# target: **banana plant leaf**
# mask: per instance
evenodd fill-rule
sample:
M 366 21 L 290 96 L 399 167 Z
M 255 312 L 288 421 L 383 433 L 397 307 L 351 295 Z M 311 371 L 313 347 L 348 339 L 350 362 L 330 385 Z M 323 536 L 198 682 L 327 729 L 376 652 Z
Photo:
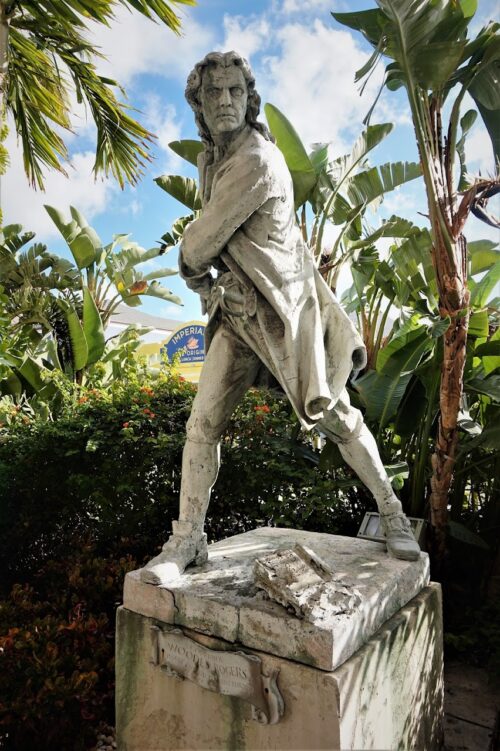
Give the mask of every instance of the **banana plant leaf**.
M 360 396 L 366 408 L 366 418 L 378 424 L 380 429 L 384 428 L 396 413 L 411 378 L 411 373 L 399 378 L 393 378 L 378 373 L 371 369 L 353 383 Z
M 392 191 L 397 187 L 421 176 L 422 172 L 420 164 L 411 162 L 390 162 L 380 166 L 358 173 L 349 180 L 347 191 L 348 198 L 354 205 L 365 204 L 372 204 L 383 197 L 385 193 Z
M 402 282 L 406 282 L 409 297 L 416 302 L 424 294 L 432 310 L 438 308 L 438 298 L 437 287 L 434 270 L 432 264 L 431 251 L 432 241 L 427 228 L 410 234 L 402 244 L 391 249 L 391 257 L 397 276 Z
M 498 249 L 498 243 L 488 240 L 480 240 L 476 241 L 468 242 L 467 248 L 470 261 L 470 269 L 469 274 L 473 276 L 489 269 L 500 259 L 500 252 Z
M 460 162 L 460 178 L 458 187 L 458 191 L 464 190 L 468 187 L 466 158 L 465 155 L 465 144 L 467 135 L 477 119 L 477 112 L 474 110 L 468 110 L 460 120 L 460 125 L 462 130 L 460 139 L 456 142 L 456 149 Z
M 17 367 L 15 375 L 20 375 L 29 386 L 37 397 L 41 399 L 51 399 L 59 390 L 55 382 L 51 381 L 46 382 L 43 378 L 42 373 L 47 370 L 41 365 L 30 355 L 26 355 L 21 364 Z
M 500 280 L 500 259 L 489 270 L 487 274 L 476 285 L 471 279 L 469 283 L 471 287 L 471 295 L 470 302 L 471 306 L 480 308 L 486 306 L 490 295 Z
M 202 142 L 197 140 L 179 140 L 168 143 L 168 145 L 171 150 L 179 156 L 187 161 L 196 167 L 197 165 L 197 156 L 204 150 L 204 146 Z
M 332 12 L 331 14 L 339 23 L 362 33 L 368 41 L 376 47 L 379 45 L 383 32 L 384 17 L 382 13 L 379 9 L 371 9 L 347 13 L 338 13 Z
M 395 60 L 401 72 L 401 80 L 409 88 L 414 89 L 415 85 L 434 90 L 442 88 L 461 62 L 466 43 L 461 37 L 461 33 L 466 27 L 463 10 L 446 0 L 376 0 L 383 14 L 382 26 L 385 37 L 384 53 Z
M 384 359 L 383 365 L 379 366 L 377 361 L 377 370 L 370 370 L 353 383 L 365 406 L 368 420 L 377 422 L 381 430 L 395 415 L 415 370 L 425 356 L 429 354 L 433 347 L 433 343 L 424 326 L 416 333 L 410 332 L 405 336 L 401 336 L 392 346 L 390 356 Z
M 35 232 L 22 232 L 22 225 L 18 224 L 9 224 L 0 229 L 0 246 L 4 246 L 6 248 L 14 255 L 25 245 L 35 237 Z
M 13 370 L 7 368 L 6 374 L 0 379 L 1 391 L 3 393 L 19 397 L 23 394 L 23 385 L 21 381 Z
M 474 378 L 466 382 L 467 388 L 468 389 L 490 397 L 494 402 L 500 402 L 500 375 L 492 374 L 485 378 Z
M 487 309 L 481 310 L 473 310 L 469 319 L 468 334 L 469 337 L 487 337 L 489 330 L 489 317 Z
M 483 343 L 479 343 L 474 350 L 474 356 L 481 357 L 482 366 L 484 370 L 485 376 L 500 368 L 500 329 L 497 329 L 492 335 L 489 340 Z
M 459 443 L 457 454 L 457 467 L 458 465 L 458 458 L 462 460 L 465 455 L 477 448 L 488 449 L 495 451 L 500 450 L 500 422 L 493 411 L 493 415 L 482 429 L 479 434 L 469 439 L 464 440 Z
M 321 174 L 328 164 L 329 158 L 330 143 L 318 143 L 313 145 L 313 148 L 309 154 L 309 159 L 317 175 Z
M 500 58 L 500 39 L 498 35 L 500 24 L 490 21 L 479 33 L 476 38 L 467 43 L 461 62 L 469 62 L 461 66 L 450 79 L 448 90 L 458 83 L 466 87 L 474 101 L 489 134 L 493 148 L 495 161 L 500 163 L 500 97 L 498 83 L 498 62 Z
M 159 298 L 166 301 L 171 302 L 180 306 L 184 306 L 181 298 L 176 295 L 171 291 L 162 286 L 160 283 L 153 281 L 148 286 L 144 294 L 148 296 L 155 297 Z
M 68 223 L 62 212 L 51 206 L 45 204 L 45 209 L 64 238 L 70 249 L 77 265 L 80 270 L 88 267 L 94 263 L 98 254 L 102 248 L 102 244 L 97 234 L 93 228 L 89 226 L 85 218 L 74 207 L 70 207 L 71 219 Z
M 387 345 L 379 350 L 377 357 L 376 366 L 377 372 L 389 375 L 405 375 L 409 372 L 413 372 L 416 366 L 413 358 L 409 357 L 412 346 L 418 347 L 420 343 L 427 340 L 430 348 L 432 343 L 428 340 L 427 331 L 424 324 L 421 321 L 421 317 L 416 314 L 407 320 L 395 333 Z
M 88 346 L 82 326 L 76 310 L 68 303 L 59 299 L 57 303 L 63 312 L 67 322 L 72 352 L 72 367 L 75 372 L 82 370 L 87 363 L 88 357 Z
M 410 221 L 394 215 L 387 220 L 383 220 L 381 226 L 375 230 L 369 231 L 359 240 L 348 243 L 350 249 L 361 249 L 366 246 L 370 245 L 382 237 L 401 238 L 405 238 L 412 234 L 417 234 L 420 230 Z
M 387 137 L 394 128 L 393 123 L 383 123 L 368 126 L 366 130 L 361 133 L 354 144 L 350 153 L 336 159 L 329 163 L 327 171 L 337 186 L 353 173 L 354 169 L 360 165 L 369 153 Z
M 146 250 L 134 242 L 125 242 L 119 252 L 112 256 L 108 255 L 107 260 L 110 267 L 126 269 L 131 269 L 139 264 L 157 257 L 162 254 L 161 247 L 154 247 Z
M 276 140 L 276 144 L 283 154 L 293 180 L 295 208 L 297 209 L 308 200 L 316 184 L 317 178 L 315 169 L 300 138 L 292 125 L 279 109 L 271 104 L 267 103 L 264 108 L 270 130 Z
M 148 281 L 175 275 L 178 273 L 178 270 L 174 268 L 170 268 L 164 267 L 151 272 L 147 274 L 140 276 L 146 281 Z
M 83 286 L 83 330 L 88 349 L 88 355 L 86 365 L 92 364 L 98 361 L 101 357 L 104 351 L 105 345 L 105 335 L 102 320 L 94 299 L 86 285 Z
M 321 210 L 326 217 L 335 224 L 352 223 L 347 234 L 348 238 L 355 241 L 360 238 L 362 229 L 361 215 L 364 205 L 363 201 L 358 205 L 352 205 L 346 198 L 346 194 L 358 168 L 366 164 L 366 156 L 374 148 L 391 132 L 394 126 L 388 122 L 367 127 L 357 139 L 350 153 L 329 162 L 325 171 L 318 176 L 316 187 L 311 194 L 311 199 L 315 212 Z
M 139 297 L 142 295 L 154 297 L 182 306 L 183 306 L 182 300 L 170 290 L 162 286 L 159 282 L 155 281 L 149 283 L 145 280 L 140 280 L 125 289 L 121 292 L 123 301 L 128 305 L 133 307 L 140 303 Z
M 166 252 L 177 245 L 182 237 L 186 227 L 195 217 L 191 214 L 191 215 L 180 217 L 174 221 L 170 232 L 167 232 L 161 236 L 161 251 L 162 253 Z
M 35 393 L 40 391 L 45 387 L 45 382 L 41 375 L 41 366 L 30 355 L 26 355 L 21 363 L 17 368 L 18 373 L 26 380 Z
M 317 183 L 309 198 L 315 213 L 319 214 L 325 207 L 335 189 L 333 182 L 327 174 L 323 173 L 319 175 Z M 349 219 L 349 217 L 355 209 L 341 193 L 338 191 L 328 211 L 328 218 L 333 224 L 338 225 L 346 223 Z
M 474 351 L 474 355 L 479 357 L 488 356 L 500 356 L 500 339 L 491 340 L 485 343 L 481 344 L 476 347 Z
M 499 110 L 492 110 L 485 107 L 479 102 L 475 101 L 491 140 L 494 156 L 496 164 L 500 164 L 500 115 Z
M 500 110 L 500 88 L 498 84 L 498 71 L 500 60 L 500 37 L 494 36 L 487 46 L 478 69 L 469 88 L 469 92 L 477 104 L 491 111 Z
M 170 195 L 193 211 L 200 210 L 202 206 L 201 199 L 196 182 L 194 179 L 176 175 L 164 175 L 154 179 L 158 186 L 164 190 Z

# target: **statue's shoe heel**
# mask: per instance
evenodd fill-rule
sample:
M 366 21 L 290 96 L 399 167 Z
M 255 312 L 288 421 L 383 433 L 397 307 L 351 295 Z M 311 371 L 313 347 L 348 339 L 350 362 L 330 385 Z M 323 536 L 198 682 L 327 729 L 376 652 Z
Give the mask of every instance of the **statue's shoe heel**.
M 386 545 L 388 553 L 392 556 L 396 558 L 409 561 L 413 561 L 418 559 L 420 555 L 420 548 L 414 537 L 409 520 L 403 513 L 399 513 L 387 515 L 381 514 L 381 526 L 386 538 Z
M 191 562 L 201 566 L 208 559 L 207 546 L 207 538 L 205 534 L 198 538 L 188 537 L 180 537 L 174 533 L 164 545 L 161 553 L 150 561 L 140 570 L 140 577 L 142 582 L 158 585 L 165 584 L 179 577 Z

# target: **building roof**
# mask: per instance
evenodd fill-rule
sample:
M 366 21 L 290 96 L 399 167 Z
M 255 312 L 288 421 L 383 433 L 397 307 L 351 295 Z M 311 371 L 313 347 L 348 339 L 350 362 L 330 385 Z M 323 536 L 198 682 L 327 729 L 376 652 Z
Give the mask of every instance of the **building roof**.
M 130 307 L 121 303 L 117 309 L 110 318 L 109 325 L 121 325 L 126 326 L 132 324 L 151 327 L 160 331 L 171 332 L 183 324 L 183 320 L 172 319 L 151 315 L 140 310 L 140 309 Z

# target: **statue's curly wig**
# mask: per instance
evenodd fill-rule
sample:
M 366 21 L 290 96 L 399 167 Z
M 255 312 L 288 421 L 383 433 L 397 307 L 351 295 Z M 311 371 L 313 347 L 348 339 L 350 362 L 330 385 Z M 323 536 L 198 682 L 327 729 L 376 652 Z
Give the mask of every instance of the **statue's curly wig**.
M 197 63 L 188 77 L 185 96 L 194 113 L 199 134 L 206 148 L 213 149 L 213 140 L 203 117 L 200 95 L 203 73 L 207 67 L 227 67 L 234 65 L 240 67 L 247 85 L 248 98 L 247 102 L 246 123 L 263 135 L 266 140 L 275 141 L 268 129 L 264 124 L 257 121 L 260 110 L 261 99 L 255 87 L 255 79 L 248 63 L 242 56 L 232 51 L 227 53 L 213 52 L 206 55 L 204 59 Z

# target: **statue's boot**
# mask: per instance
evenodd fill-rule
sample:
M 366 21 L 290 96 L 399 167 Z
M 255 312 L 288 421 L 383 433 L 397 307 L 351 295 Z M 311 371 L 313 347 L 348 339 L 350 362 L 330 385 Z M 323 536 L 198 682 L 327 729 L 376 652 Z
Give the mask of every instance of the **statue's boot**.
M 165 584 L 180 576 L 189 564 L 202 565 L 208 559 L 207 546 L 207 536 L 187 522 L 173 521 L 173 533 L 163 547 L 161 553 L 150 561 L 146 565 L 140 572 L 140 577 L 143 582 L 158 585 Z
M 394 513 L 386 512 L 380 515 L 381 527 L 386 539 L 386 545 L 388 553 L 394 557 L 401 559 L 410 561 L 417 560 L 420 555 L 420 548 L 413 535 L 410 522 L 402 511 L 400 501 L 394 502 Z
M 403 513 L 401 504 L 395 495 L 379 454 L 377 445 L 373 436 L 364 423 L 355 438 L 337 443 L 344 459 L 372 493 L 376 501 L 380 516 L 382 530 L 385 535 L 387 551 L 391 556 L 405 560 L 418 560 L 420 553 L 420 548 L 414 537 L 409 520 Z

